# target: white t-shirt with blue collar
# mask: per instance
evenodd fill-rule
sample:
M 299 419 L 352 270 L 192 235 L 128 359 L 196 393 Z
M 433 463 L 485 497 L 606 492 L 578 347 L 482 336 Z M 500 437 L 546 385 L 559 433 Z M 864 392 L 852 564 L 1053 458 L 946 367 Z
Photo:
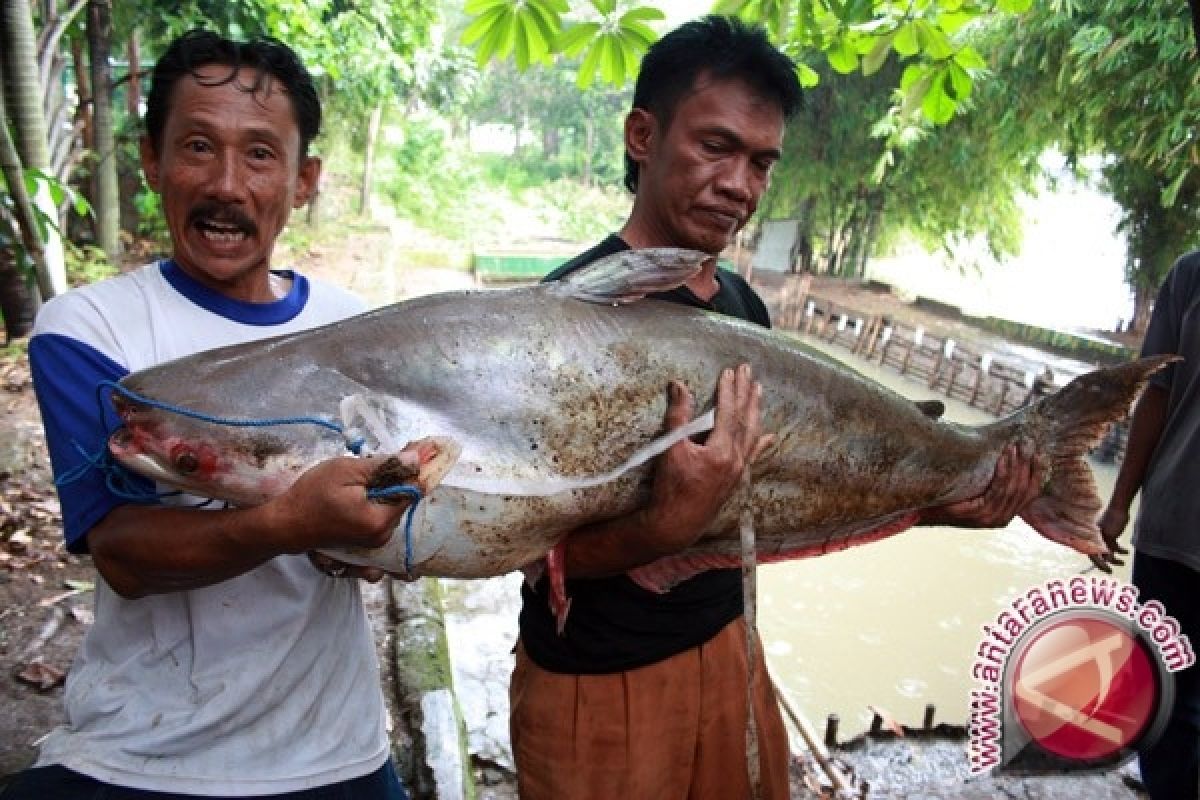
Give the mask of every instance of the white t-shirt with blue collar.
M 301 556 L 280 556 L 247 573 L 208 587 L 129 600 L 118 595 L 97 575 L 94 619 L 69 674 L 65 694 L 67 723 L 53 731 L 42 744 L 38 764 L 58 764 L 107 782 L 146 790 L 207 795 L 260 795 L 295 791 L 362 776 L 382 766 L 389 749 L 373 639 L 356 581 L 326 577 Z M 40 310 L 28 352 L 56 477 L 70 473 L 103 448 L 118 420 L 97 398 L 97 386 L 132 372 L 203 350 L 315 327 L 362 312 L 364 303 L 347 291 L 288 272 L 278 273 L 293 280 L 288 296 L 266 304 L 234 301 L 196 282 L 169 260 L 55 297 Z M 112 493 L 98 471 L 59 487 L 68 548 L 86 553 L 86 532 L 123 500 Z M 172 530 L 163 530 L 163 547 L 171 547 Z

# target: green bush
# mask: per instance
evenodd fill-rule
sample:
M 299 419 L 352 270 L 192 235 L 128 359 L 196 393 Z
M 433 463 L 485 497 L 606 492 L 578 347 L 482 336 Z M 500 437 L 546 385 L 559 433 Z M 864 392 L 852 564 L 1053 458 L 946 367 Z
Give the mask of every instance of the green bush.
M 69 285 L 78 286 L 94 283 L 117 274 L 119 269 L 109 261 L 102 248 L 94 245 L 78 245 L 68 240 L 63 240 L 66 271 Z
M 390 175 L 379 175 L 378 183 L 400 216 L 407 218 L 418 225 L 453 240 L 470 238 L 471 231 L 486 223 L 486 210 L 473 201 L 483 185 L 487 182 L 476 162 L 465 149 L 452 146 L 440 129 L 420 118 L 406 120 L 401 129 L 402 143 L 391 151 Z

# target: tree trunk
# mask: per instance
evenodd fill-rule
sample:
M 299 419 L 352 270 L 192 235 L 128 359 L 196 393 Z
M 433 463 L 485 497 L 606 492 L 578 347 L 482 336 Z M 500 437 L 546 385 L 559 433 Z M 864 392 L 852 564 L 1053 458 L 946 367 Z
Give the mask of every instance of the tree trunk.
M 542 140 L 543 156 L 548 160 L 555 158 L 558 154 L 560 149 L 560 138 L 558 128 L 548 125 L 542 129 Z
M 583 171 L 583 182 L 585 186 L 590 188 L 593 184 L 593 155 L 595 144 L 595 119 L 589 114 L 585 121 L 585 142 L 583 156 L 584 160 Z
M 48 138 L 43 101 L 44 93 L 38 70 L 36 40 L 29 4 L 23 0 L 0 0 L 0 50 L 3 54 L 3 68 L 6 110 L 11 114 L 17 154 L 24 169 L 36 168 L 44 171 L 50 168 Z M 45 261 L 37 265 L 39 285 L 47 298 L 67 290 L 63 245 L 58 230 L 47 225 L 44 243 Z M 59 217 L 49 186 L 43 181 L 39 181 L 39 190 L 32 200 L 44 215 L 58 225 Z M 41 230 L 34 230 L 32 235 L 41 237 Z
M 39 301 L 36 285 L 32 284 L 26 271 L 18 267 L 12 253 L 0 251 L 0 313 L 3 317 L 5 330 L 5 345 L 32 332 Z
M 127 55 L 129 67 L 128 82 L 126 90 L 126 109 L 131 120 L 138 120 L 141 115 L 141 104 L 142 100 L 141 89 L 140 46 L 137 29 L 130 32 L 127 48 Z
M 799 272 L 805 273 L 814 271 L 814 257 L 812 241 L 813 226 L 812 221 L 816 206 L 817 199 L 814 195 L 810 194 L 801 202 L 799 210 L 796 215 L 797 221 L 797 230 L 796 239 L 791 252 L 789 271 L 794 273 Z
M 867 264 L 874 249 L 883 213 L 884 198 L 882 192 L 876 192 L 871 195 L 868 200 L 869 209 L 863 243 L 860 253 L 860 259 L 857 270 L 859 278 L 865 280 L 867 275 Z
M 18 238 L 22 241 L 19 249 L 13 241 L 7 254 L 0 252 L 0 309 L 4 316 L 7 335 L 10 340 L 28 333 L 23 321 L 31 322 L 40 304 L 40 294 L 35 287 L 30 287 L 29 277 L 21 262 L 26 259 L 33 264 L 35 276 L 40 279 L 46 275 L 44 247 L 39 234 L 35 208 L 26 191 L 21 161 L 10 134 L 4 104 L 0 102 L 0 166 L 12 203 L 12 215 L 15 219 Z M 0 68 L 0 83 L 4 74 Z
M 96 241 L 111 263 L 116 263 L 120 253 L 119 227 L 120 203 L 117 176 L 117 162 L 112 103 L 112 85 L 110 59 L 112 28 L 110 0 L 89 0 L 87 27 L 94 105 L 94 117 L 95 158 L 92 166 L 93 188 L 92 204 L 95 222 Z
M 381 100 L 373 109 L 370 116 L 365 151 L 364 164 L 360 194 L 359 212 L 365 216 L 369 216 L 371 209 L 371 190 L 373 181 L 374 161 L 377 142 L 381 127 L 384 109 L 384 105 Z
M 95 145 L 93 114 L 93 97 L 90 76 L 83 50 L 83 43 L 76 38 L 72 38 L 70 45 L 76 81 L 76 88 L 78 101 L 76 109 L 76 124 L 81 131 L 82 147 L 88 151 L 94 151 Z
M 1138 285 L 1135 289 L 1133 317 L 1129 325 L 1128 331 L 1138 336 L 1144 336 L 1148 325 L 1155 298 L 1157 294 L 1156 290 Z

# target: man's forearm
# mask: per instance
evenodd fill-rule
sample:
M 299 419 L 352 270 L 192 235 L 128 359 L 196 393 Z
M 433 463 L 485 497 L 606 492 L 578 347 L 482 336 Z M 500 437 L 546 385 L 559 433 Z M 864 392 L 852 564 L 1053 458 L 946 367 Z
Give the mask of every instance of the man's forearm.
M 616 575 L 651 562 L 669 553 L 657 546 L 649 529 L 652 524 L 649 511 L 643 509 L 627 515 L 581 527 L 570 533 L 566 542 L 565 573 L 568 578 L 598 578 Z
M 1109 505 L 1127 511 L 1141 486 L 1150 460 L 1162 434 L 1165 425 L 1168 394 L 1166 390 L 1150 384 L 1144 391 L 1136 406 L 1130 425 L 1125 454 L 1115 483 Z
M 267 508 L 210 511 L 165 507 L 120 506 L 111 512 L 88 533 L 89 548 L 98 571 L 119 595 L 132 598 L 160 593 L 193 589 L 215 584 L 246 572 L 287 551 L 272 538 Z

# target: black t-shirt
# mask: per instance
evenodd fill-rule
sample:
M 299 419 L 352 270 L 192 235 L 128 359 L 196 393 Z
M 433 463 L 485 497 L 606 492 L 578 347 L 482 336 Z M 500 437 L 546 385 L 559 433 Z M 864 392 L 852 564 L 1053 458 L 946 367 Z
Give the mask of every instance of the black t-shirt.
M 529 657 L 544 670 L 574 674 L 600 674 L 622 671 L 654 663 L 707 641 L 743 612 L 740 569 L 704 571 L 661 594 L 645 590 L 624 575 L 597 579 L 568 579 L 565 587 L 572 604 L 564 633 L 559 636 L 548 600 L 548 580 L 543 577 L 535 589 L 523 586 L 520 619 L 521 640 Z M 721 288 L 709 303 L 701 300 L 684 286 L 651 297 L 713 311 L 770 327 L 766 306 L 740 275 L 720 268 L 716 277 Z M 617 235 L 610 235 L 603 242 L 551 272 L 544 280 L 552 281 L 612 253 L 630 249 Z

